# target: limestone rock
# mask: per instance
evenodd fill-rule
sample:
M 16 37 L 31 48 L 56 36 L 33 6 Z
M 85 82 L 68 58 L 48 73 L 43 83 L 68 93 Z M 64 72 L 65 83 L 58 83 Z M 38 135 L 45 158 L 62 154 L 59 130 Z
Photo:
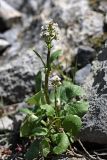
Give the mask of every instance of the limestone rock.
M 79 46 L 76 57 L 75 58 L 76 64 L 77 62 L 77 67 L 80 68 L 81 68 L 90 63 L 94 60 L 95 56 L 95 50 L 93 48 L 86 46 Z
M 82 33 L 80 34 L 87 34 L 91 36 L 92 35 L 96 35 L 104 33 L 103 32 L 103 28 L 104 16 L 100 13 L 98 13 L 94 11 L 89 10 L 86 14 L 84 14 L 82 26 L 83 30 L 82 28 Z
M 9 118 L 6 116 L 1 118 L 0 119 L 0 131 L 7 130 L 12 130 L 13 128 L 13 121 Z
M 5 0 L 6 2 L 14 8 L 18 10 L 22 7 L 20 6 L 23 6 L 24 2 L 24 0 L 17 0 L 19 1 L 13 0 Z
M 10 27 L 11 25 L 18 21 L 20 21 L 20 20 L 22 16 L 22 14 L 18 11 L 16 10 L 3 0 L 1 0 L 0 3 L 0 17 L 5 21 L 6 25 Z
M 88 82 L 83 86 L 87 86 L 87 89 L 86 89 L 89 101 L 89 105 L 90 105 L 88 113 L 83 117 L 83 128 L 81 132 L 81 136 L 82 140 L 90 142 L 93 142 L 103 144 L 107 144 L 107 45 L 105 45 L 105 46 L 98 56 L 98 60 L 95 61 L 93 67 L 93 73 L 88 80 Z
M 63 12 L 61 13 L 60 11 L 59 15 L 64 23 L 64 24 L 70 26 L 68 25 L 72 25 L 72 24 L 75 20 L 75 19 L 79 20 L 79 18 L 83 16 L 89 8 L 88 1 L 84 0 L 80 1 L 76 0 L 64 0 L 63 2 L 60 0 L 59 1 L 55 0 L 53 2 L 53 3 L 57 8 L 58 10 L 58 8 Z M 56 17 L 56 21 L 58 17 L 54 16 Z
M 107 13 L 107 1 L 105 0 L 101 0 L 103 1 L 100 1 L 99 9 L 104 12 Z
M 23 101 L 25 97 L 31 93 L 35 90 L 35 81 L 34 83 L 35 74 L 40 70 L 41 64 L 37 57 L 36 56 L 32 51 L 26 51 L 26 54 L 23 55 L 18 57 L 17 59 L 10 62 L 10 63 L 3 65 L 5 66 L 0 67 L 0 97 L 1 97 L 7 101 L 5 102 L 9 102 L 14 103 Z
M 1 53 L 10 46 L 9 42 L 4 39 L 0 39 L 0 53 Z
M 29 0 L 31 1 L 27 0 L 29 1 L 23 0 L 17 0 L 19 1 L 13 0 L 4 0 L 11 5 L 11 6 L 20 11 L 24 13 L 31 14 L 31 15 L 34 14 L 39 11 L 39 10 L 44 3 L 44 0 Z
M 76 72 L 74 80 L 75 80 L 75 83 L 80 85 L 83 84 L 86 78 L 90 73 L 91 69 L 91 64 L 87 64 L 86 66 Z

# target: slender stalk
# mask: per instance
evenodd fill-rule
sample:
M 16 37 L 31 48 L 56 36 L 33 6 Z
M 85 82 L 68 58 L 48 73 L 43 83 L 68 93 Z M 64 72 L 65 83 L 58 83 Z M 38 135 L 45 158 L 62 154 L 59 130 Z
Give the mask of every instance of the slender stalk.
M 59 117 L 59 106 L 57 104 L 57 92 L 56 88 L 57 86 L 55 84 L 55 96 L 54 94 L 55 100 L 55 107 L 57 116 Z
M 56 114 L 58 117 L 59 118 L 55 121 L 58 123 L 55 124 L 58 131 L 59 131 L 59 130 L 61 127 L 61 121 L 59 111 L 60 110 L 58 105 L 57 102 L 57 85 L 54 86 L 55 92 L 55 96 L 54 94 L 55 100 L 55 106 Z
M 47 104 L 50 104 L 49 96 L 49 92 L 48 87 L 49 81 L 48 81 L 51 68 L 50 65 L 50 56 L 51 48 L 48 47 L 47 61 L 46 67 L 45 70 L 45 84 L 44 91 Z
M 56 93 L 57 95 L 56 84 L 55 86 L 55 96 L 54 94 L 55 98 L 55 107 L 58 112 L 57 103 L 57 97 Z

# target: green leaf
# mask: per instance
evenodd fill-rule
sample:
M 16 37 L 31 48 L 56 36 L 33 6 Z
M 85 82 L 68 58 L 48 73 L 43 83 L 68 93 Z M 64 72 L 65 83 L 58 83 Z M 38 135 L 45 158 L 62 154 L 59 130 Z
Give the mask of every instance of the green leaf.
M 30 146 L 28 150 L 25 155 L 25 159 L 28 160 L 33 160 L 33 159 L 38 157 L 40 152 L 40 146 L 39 146 L 40 144 L 39 140 L 35 140 Z
M 56 142 L 56 137 L 57 139 L 58 134 L 53 134 L 52 133 L 51 138 L 54 143 Z
M 73 92 L 71 87 L 72 85 L 72 83 L 68 81 L 63 81 L 62 87 L 61 85 L 60 88 L 60 98 L 62 102 L 69 102 L 67 101 L 71 100 L 72 96 L 73 96 L 72 92 Z
M 35 126 L 38 119 L 38 117 L 33 114 L 29 114 L 31 115 L 27 115 L 24 120 L 22 124 L 21 125 L 20 132 L 20 136 L 23 137 L 27 137 L 32 135 L 32 130 L 34 129 L 34 125 Z
M 76 115 L 69 114 L 71 115 L 66 116 L 63 122 L 63 126 L 64 130 L 68 132 L 72 132 L 73 136 L 76 136 L 79 132 L 82 126 L 82 123 L 81 118 Z
M 39 106 L 42 107 L 40 108 L 46 111 L 46 115 L 49 116 L 54 116 L 55 112 L 54 108 L 53 107 L 53 106 L 47 104 Z
M 87 101 L 86 101 L 80 100 L 82 101 L 78 101 L 74 103 L 70 104 L 69 104 L 66 106 L 65 107 L 68 113 L 70 114 L 77 115 L 81 117 L 85 114 L 88 110 L 89 105 Z
M 50 146 L 49 141 L 51 141 L 47 138 L 46 138 L 42 140 L 41 145 L 42 155 L 45 157 L 47 157 L 48 153 L 49 155 L 50 150 Z
M 32 136 L 43 136 L 47 135 L 48 131 L 48 129 L 40 126 L 41 127 L 35 127 L 32 131 Z
M 83 88 L 77 85 L 72 84 L 71 88 L 72 88 L 73 97 L 74 96 L 84 96 L 85 94 L 84 90 L 82 89 Z
M 82 87 L 79 86 L 72 83 L 68 81 L 64 81 L 63 84 L 63 86 L 71 91 L 72 95 L 72 97 L 79 96 L 84 96 L 85 94 L 84 89 L 83 91 Z
M 74 137 L 70 136 L 70 138 L 69 138 L 71 143 L 74 143 Z
M 72 83 L 68 81 L 63 81 L 62 87 L 61 85 L 60 88 L 60 98 L 62 101 L 63 102 L 68 102 L 72 100 L 72 98 L 76 97 L 77 96 L 81 96 L 85 95 L 84 91 L 83 90 L 80 86 L 75 85 Z
M 40 91 L 34 95 L 27 100 L 26 102 L 30 105 L 38 105 L 36 106 L 43 104 L 41 103 L 45 103 L 44 94 L 42 91 Z
M 45 66 L 46 68 L 45 63 L 40 55 L 39 53 L 38 55 L 38 52 L 34 50 L 33 50 L 36 55 L 38 56 L 42 63 L 45 69 Z
M 57 146 L 53 148 L 53 152 L 56 154 L 60 154 L 64 153 L 67 149 L 70 143 L 69 142 L 68 136 L 67 136 L 65 132 L 61 133 L 58 133 L 56 138 L 56 142 Z
M 59 58 L 59 55 L 60 57 L 63 53 L 62 50 L 58 50 L 52 53 L 50 58 L 50 62 L 52 62 L 57 59 Z
M 35 91 L 36 93 L 40 91 L 42 88 L 42 74 L 40 70 L 35 77 L 35 88 L 36 86 Z
M 24 108 L 20 109 L 20 112 L 22 112 L 26 114 L 34 114 L 32 111 L 27 108 Z

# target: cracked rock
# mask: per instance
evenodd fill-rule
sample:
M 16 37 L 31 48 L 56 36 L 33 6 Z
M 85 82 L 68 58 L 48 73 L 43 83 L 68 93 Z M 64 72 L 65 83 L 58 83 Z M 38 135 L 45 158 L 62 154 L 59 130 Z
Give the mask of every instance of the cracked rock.
M 0 67 L 0 97 L 1 97 L 7 101 L 5 102 L 11 103 L 9 102 L 13 103 L 22 102 L 26 96 L 33 92 L 35 89 L 35 74 L 40 70 L 41 64 L 41 63 L 36 56 L 32 51 L 26 51 L 26 54 L 20 56 L 16 59 L 7 64 L 3 65 L 5 66 Z
M 95 61 L 93 67 L 93 72 L 92 76 L 90 76 L 84 85 L 85 86 L 88 97 L 89 103 L 89 110 L 87 114 L 83 117 L 83 128 L 81 132 L 81 137 L 83 141 L 93 142 L 96 143 L 103 144 L 107 144 L 107 47 L 105 44 L 105 46 L 99 54 L 98 56 L 98 60 Z

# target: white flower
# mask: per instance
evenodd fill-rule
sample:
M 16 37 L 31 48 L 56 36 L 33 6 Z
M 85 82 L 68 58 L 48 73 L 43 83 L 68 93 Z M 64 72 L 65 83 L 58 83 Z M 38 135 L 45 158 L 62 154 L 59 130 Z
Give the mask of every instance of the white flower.
M 61 104 L 61 102 L 59 98 L 57 98 L 57 106 L 60 106 Z
M 51 81 L 61 81 L 61 79 L 58 75 L 54 75 L 51 79 Z
M 51 42 L 54 38 L 55 40 L 58 39 L 58 24 L 53 22 L 54 21 L 50 21 L 50 22 L 45 24 L 45 25 L 41 27 L 41 37 L 44 38 L 45 42 L 48 43 L 50 38 Z
M 54 75 L 54 76 L 50 78 L 50 81 L 52 85 L 56 85 L 57 86 L 61 85 L 61 79 L 58 75 Z

